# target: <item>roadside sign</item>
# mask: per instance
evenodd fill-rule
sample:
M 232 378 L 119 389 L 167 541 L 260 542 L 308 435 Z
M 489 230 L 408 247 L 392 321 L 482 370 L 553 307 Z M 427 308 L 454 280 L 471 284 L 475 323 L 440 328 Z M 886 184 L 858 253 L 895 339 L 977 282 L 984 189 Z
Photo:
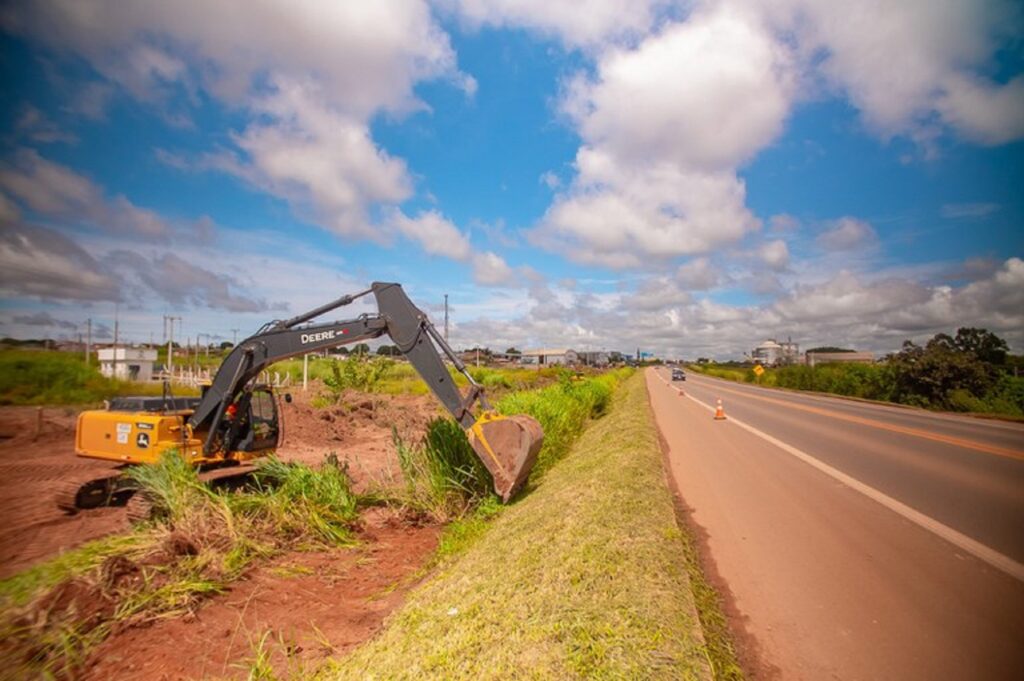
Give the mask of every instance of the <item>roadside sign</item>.
M 765 371 L 765 370 L 762 366 L 758 364 L 753 369 L 754 372 L 757 377 L 760 377 Z

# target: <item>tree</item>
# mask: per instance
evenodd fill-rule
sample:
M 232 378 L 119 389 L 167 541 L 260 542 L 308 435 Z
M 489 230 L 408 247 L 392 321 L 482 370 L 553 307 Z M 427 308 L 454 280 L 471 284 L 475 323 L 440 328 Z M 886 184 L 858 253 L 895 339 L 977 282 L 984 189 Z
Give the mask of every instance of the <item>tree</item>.
M 219 348 L 222 350 L 226 350 L 234 347 L 233 343 L 229 341 L 225 341 L 221 343 L 220 342 Z
M 951 339 L 953 346 L 961 352 L 973 354 L 978 360 L 990 364 L 1000 366 L 1005 365 L 1009 348 L 1006 341 L 986 329 L 982 329 L 971 327 L 962 327 L 957 330 L 955 338 Z
M 997 372 L 971 352 L 964 352 L 957 347 L 954 339 L 945 334 L 937 334 L 923 348 L 910 341 L 905 341 L 900 352 L 889 357 L 889 364 L 894 376 L 894 397 L 897 401 L 913 404 L 948 406 L 951 391 L 964 390 L 979 398 L 983 398 L 994 386 L 998 378 Z
M 401 354 L 401 353 L 397 346 L 393 345 L 385 345 L 380 346 L 377 351 L 377 354 L 381 356 L 397 356 Z
M 823 346 L 809 349 L 805 352 L 810 353 L 851 353 L 856 351 L 854 350 L 841 348 L 833 346 Z
M 354 346 L 351 352 L 358 355 L 369 355 L 370 351 L 369 345 L 365 343 L 361 343 Z
M 520 351 L 513 346 L 506 349 L 505 354 L 508 355 L 514 355 L 518 356 L 522 354 L 521 351 Z

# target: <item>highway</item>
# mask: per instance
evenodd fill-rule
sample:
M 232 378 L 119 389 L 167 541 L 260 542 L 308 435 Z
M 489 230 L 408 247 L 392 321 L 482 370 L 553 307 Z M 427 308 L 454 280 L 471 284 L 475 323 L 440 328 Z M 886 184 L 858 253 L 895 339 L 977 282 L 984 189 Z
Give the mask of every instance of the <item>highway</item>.
M 668 464 L 676 486 L 704 540 L 704 554 L 723 593 L 745 662 L 754 678 L 813 679 L 1019 679 L 1024 668 L 1024 425 L 974 419 L 732 383 L 687 373 L 688 381 L 672 383 L 667 369 L 647 370 L 652 408 L 667 449 Z M 721 398 L 727 419 L 714 421 L 711 411 Z

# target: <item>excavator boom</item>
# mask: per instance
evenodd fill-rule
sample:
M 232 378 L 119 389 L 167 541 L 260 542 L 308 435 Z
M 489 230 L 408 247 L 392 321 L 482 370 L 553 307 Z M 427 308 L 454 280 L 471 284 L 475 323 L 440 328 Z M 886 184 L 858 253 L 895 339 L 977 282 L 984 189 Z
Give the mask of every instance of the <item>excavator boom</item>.
M 225 440 L 223 425 L 227 408 L 261 372 L 273 363 L 306 353 L 355 343 L 387 335 L 414 367 L 434 394 L 466 431 L 475 452 L 492 475 L 496 491 L 506 503 L 525 484 L 543 442 L 543 430 L 536 420 L 526 415 L 502 416 L 491 410 L 482 387 L 478 385 L 423 312 L 410 301 L 399 284 L 376 282 L 368 289 L 355 295 L 348 295 L 289 320 L 273 322 L 237 345 L 225 360 L 189 420 L 193 432 L 207 432 L 204 449 L 208 455 L 215 450 L 230 451 L 233 443 Z M 357 319 L 313 324 L 314 319 L 371 293 L 375 296 L 379 313 L 361 315 Z M 466 396 L 460 392 L 443 361 L 442 352 L 465 377 L 470 384 Z M 472 411 L 478 401 L 484 410 L 479 419 Z

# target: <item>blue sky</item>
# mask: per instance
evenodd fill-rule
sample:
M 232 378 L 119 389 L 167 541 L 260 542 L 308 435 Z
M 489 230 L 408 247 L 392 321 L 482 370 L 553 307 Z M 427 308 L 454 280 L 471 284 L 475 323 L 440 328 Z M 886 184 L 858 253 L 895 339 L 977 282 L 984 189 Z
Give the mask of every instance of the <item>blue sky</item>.
M 1022 9 L 1014 2 L 863 2 L 847 5 L 809 0 L 702 2 L 600 0 L 589 3 L 523 0 L 358 3 L 190 1 L 180 3 L 41 0 L 0 9 L 0 68 L 6 92 L 0 107 L 0 334 L 18 337 L 77 337 L 89 318 L 101 334 L 112 327 L 116 305 L 124 338 L 162 340 L 164 315 L 182 316 L 180 335 L 228 338 L 382 280 L 400 281 L 418 304 L 438 320 L 444 293 L 451 297 L 455 346 L 647 350 L 670 356 L 735 358 L 765 338 L 790 336 L 805 347 L 828 344 L 882 352 L 965 325 L 986 326 L 1024 350 L 1024 93 Z

